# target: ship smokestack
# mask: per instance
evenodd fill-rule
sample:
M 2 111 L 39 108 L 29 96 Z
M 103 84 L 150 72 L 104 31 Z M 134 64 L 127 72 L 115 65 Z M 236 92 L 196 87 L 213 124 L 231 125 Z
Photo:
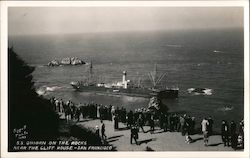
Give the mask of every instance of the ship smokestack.
M 122 81 L 124 85 L 126 81 L 126 71 L 123 71 L 123 76 Z

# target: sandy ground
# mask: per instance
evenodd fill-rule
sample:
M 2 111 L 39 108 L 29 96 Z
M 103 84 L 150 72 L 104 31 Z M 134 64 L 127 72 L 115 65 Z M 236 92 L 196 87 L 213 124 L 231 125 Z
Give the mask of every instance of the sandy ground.
M 179 132 L 165 132 L 157 127 L 155 128 L 155 132 L 156 133 L 152 134 L 148 132 L 149 128 L 148 126 L 144 126 L 144 130 L 148 133 L 143 133 L 140 129 L 138 141 L 140 145 L 130 144 L 130 130 L 125 127 L 127 126 L 122 123 L 119 123 L 119 130 L 114 130 L 113 122 L 105 120 L 104 121 L 106 128 L 107 141 L 114 146 L 115 146 L 118 151 L 145 151 L 147 147 L 155 151 L 233 151 L 232 147 L 224 147 L 224 144 L 222 144 L 221 135 L 214 135 L 209 137 L 209 142 L 208 147 L 204 146 L 203 135 L 196 134 L 191 136 L 194 142 L 189 144 L 185 143 L 185 137 Z M 100 120 L 84 120 L 77 123 L 77 125 L 84 126 L 90 128 L 94 128 L 97 124 L 100 129 Z

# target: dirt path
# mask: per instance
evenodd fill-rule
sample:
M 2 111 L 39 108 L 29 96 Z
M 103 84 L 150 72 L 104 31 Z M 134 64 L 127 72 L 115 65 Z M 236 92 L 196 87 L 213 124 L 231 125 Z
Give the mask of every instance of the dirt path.
M 118 151 L 145 151 L 147 147 L 152 150 L 157 151 L 233 151 L 232 147 L 225 147 L 222 143 L 221 136 L 217 135 L 211 136 L 209 138 L 209 144 L 206 148 L 203 143 L 203 136 L 198 134 L 191 136 L 194 142 L 189 144 L 185 143 L 185 137 L 180 134 L 182 133 L 176 132 L 164 132 L 156 127 L 154 135 L 149 132 L 145 133 L 141 131 L 139 133 L 139 137 L 138 141 L 141 145 L 130 144 L 130 130 L 126 128 L 126 127 L 123 123 L 119 123 L 119 130 L 114 130 L 113 122 L 104 120 L 106 128 L 107 141 L 114 146 L 115 146 Z M 84 120 L 76 124 L 90 128 L 94 128 L 97 124 L 100 128 L 100 120 Z M 146 132 L 150 129 L 147 125 L 144 128 Z

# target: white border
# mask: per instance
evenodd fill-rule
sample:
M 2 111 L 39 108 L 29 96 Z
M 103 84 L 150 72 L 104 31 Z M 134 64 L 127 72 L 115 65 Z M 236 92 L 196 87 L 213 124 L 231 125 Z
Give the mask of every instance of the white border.
M 133 157 L 163 157 L 161 158 L 169 157 L 173 158 L 178 157 L 183 157 L 198 158 L 202 157 L 235 158 L 246 158 L 250 157 L 249 152 L 249 82 L 249 2 L 246 0 L 242 1 L 153 1 L 84 1 L 23 1 L 0 1 L 1 7 L 1 48 L 1 117 L 1 157 L 6 158 L 17 157 L 22 158 L 35 157 L 39 158 L 50 157 L 81 157 L 85 156 L 98 157 L 118 157 L 122 158 Z M 245 128 L 245 148 L 244 152 L 111 152 L 107 153 L 101 152 L 21 152 L 15 153 L 16 152 L 7 153 L 7 141 L 8 137 L 7 132 L 7 101 L 8 82 L 7 77 L 7 43 L 8 35 L 7 20 L 8 16 L 7 9 L 9 7 L 28 7 L 97 7 L 165 7 L 233 7 L 244 7 L 244 87 L 245 91 L 244 96 L 244 106 Z

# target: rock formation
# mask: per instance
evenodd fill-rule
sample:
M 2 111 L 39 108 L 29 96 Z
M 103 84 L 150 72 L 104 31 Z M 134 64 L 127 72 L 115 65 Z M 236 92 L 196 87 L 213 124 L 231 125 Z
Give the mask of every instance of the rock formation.
M 61 61 L 55 60 L 50 61 L 47 65 L 49 66 L 53 66 L 68 65 L 81 65 L 86 64 L 84 61 L 76 57 L 66 57 L 68 58 L 63 58 Z

